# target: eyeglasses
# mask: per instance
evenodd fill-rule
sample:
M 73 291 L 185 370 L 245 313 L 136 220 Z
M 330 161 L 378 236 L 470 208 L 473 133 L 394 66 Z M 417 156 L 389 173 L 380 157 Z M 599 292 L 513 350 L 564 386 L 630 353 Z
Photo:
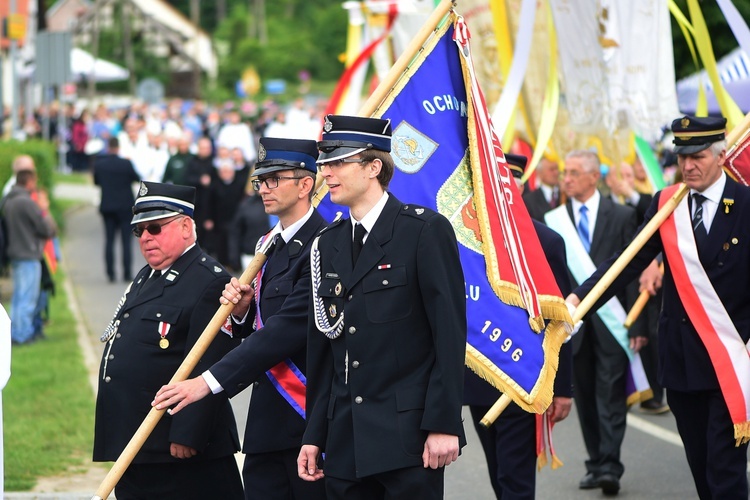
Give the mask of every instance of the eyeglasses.
M 591 173 L 592 172 L 588 172 L 576 170 L 565 170 L 561 173 L 563 177 L 568 177 L 577 178 L 583 175 Z
M 146 226 L 138 225 L 133 228 L 132 232 L 136 238 L 140 238 L 145 231 L 152 235 L 159 235 L 162 231 L 162 227 L 167 225 L 175 221 L 184 218 L 182 217 L 177 217 L 175 218 L 160 224 L 155 222 L 145 225 Z
M 262 183 L 269 189 L 275 189 L 279 186 L 279 181 L 283 180 L 302 179 L 303 177 L 296 176 L 290 177 L 285 177 L 276 176 L 263 179 L 255 179 L 251 181 L 251 184 L 256 191 L 260 190 Z
M 345 164 L 362 164 L 367 163 L 372 160 L 370 160 L 359 158 L 352 159 L 348 158 L 346 159 L 342 159 L 334 160 L 330 162 L 321 163 L 317 165 L 319 171 L 322 171 L 324 167 L 337 168 L 341 167 Z

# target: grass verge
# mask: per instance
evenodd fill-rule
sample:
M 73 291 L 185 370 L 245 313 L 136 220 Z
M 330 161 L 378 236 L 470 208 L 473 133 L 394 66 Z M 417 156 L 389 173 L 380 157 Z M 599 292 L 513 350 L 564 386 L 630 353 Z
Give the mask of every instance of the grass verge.
M 11 377 L 3 392 L 5 467 L 5 491 L 27 491 L 35 485 L 37 478 L 60 474 L 89 461 L 93 440 L 94 414 L 94 398 L 77 341 L 76 325 L 61 284 L 65 278 L 61 269 L 54 278 L 58 285 L 57 294 L 50 299 L 50 320 L 45 329 L 47 339 L 30 345 L 12 346 Z

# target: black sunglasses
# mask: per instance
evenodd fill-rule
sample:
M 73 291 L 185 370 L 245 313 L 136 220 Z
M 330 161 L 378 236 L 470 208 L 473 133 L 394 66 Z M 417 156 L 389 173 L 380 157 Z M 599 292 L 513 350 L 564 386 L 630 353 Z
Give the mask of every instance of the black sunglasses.
M 182 218 L 184 217 L 177 217 L 175 218 L 160 224 L 156 222 L 148 224 L 144 226 L 138 225 L 133 228 L 132 232 L 136 238 L 140 238 L 145 230 L 152 235 L 157 235 L 161 233 L 162 227 Z

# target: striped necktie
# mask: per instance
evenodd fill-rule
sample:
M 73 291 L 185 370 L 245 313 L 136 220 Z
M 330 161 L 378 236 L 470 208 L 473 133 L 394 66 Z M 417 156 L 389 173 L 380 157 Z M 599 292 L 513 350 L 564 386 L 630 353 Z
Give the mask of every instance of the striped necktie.
M 692 193 L 695 209 L 692 220 L 692 224 L 695 237 L 698 246 L 701 246 L 707 237 L 707 232 L 703 217 L 703 203 L 708 199 L 700 193 Z
M 579 210 L 580 212 L 580 216 L 578 225 L 577 230 L 578 234 L 587 253 L 590 251 L 591 244 L 590 240 L 589 223 L 587 212 L 588 212 L 588 208 L 584 205 L 582 205 Z

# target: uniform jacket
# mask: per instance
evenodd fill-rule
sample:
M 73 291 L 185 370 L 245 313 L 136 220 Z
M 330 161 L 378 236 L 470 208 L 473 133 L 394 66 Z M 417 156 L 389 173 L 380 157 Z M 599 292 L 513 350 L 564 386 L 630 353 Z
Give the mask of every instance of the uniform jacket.
M 264 372 L 289 358 L 303 373 L 307 373 L 306 360 L 307 327 L 310 281 L 309 253 L 312 240 L 325 225 L 324 219 L 315 210 L 310 218 L 284 247 L 270 255 L 263 273 L 260 302 L 260 311 L 264 326 L 247 337 L 241 344 L 210 369 L 211 373 L 221 385 L 228 396 L 232 397 L 254 382 L 248 415 L 243 448 L 244 453 L 262 453 L 300 447 L 306 422 L 279 393 Z M 252 331 L 255 306 L 253 302 L 251 311 L 241 329 Z
M 195 245 L 178 259 L 166 273 L 141 291 L 151 271 L 149 265 L 140 270 L 125 297 L 125 302 L 114 317 L 120 321 L 115 335 L 105 346 L 100 368 L 96 414 L 94 461 L 113 461 L 117 458 L 151 408 L 151 402 L 158 389 L 169 381 L 218 308 L 221 291 L 230 278 L 228 273 L 212 258 Z M 190 460 L 208 459 L 232 455 L 240 448 L 233 412 L 225 395 L 218 395 L 192 404 L 174 416 L 164 415 L 136 457 L 133 463 L 169 462 L 178 461 L 170 456 L 170 443 L 174 442 L 196 448 L 200 453 Z M 238 341 L 220 332 L 189 377 L 197 376 L 237 345 Z M 160 348 L 159 322 L 169 323 L 171 327 L 166 335 L 169 345 L 166 349 Z
M 94 182 L 101 187 L 101 197 L 100 212 L 105 213 L 129 212 L 135 203 L 131 184 L 140 180 L 130 160 L 111 154 L 96 157 L 94 164 Z
M 567 265 L 565 246 L 563 239 L 559 234 L 537 221 L 532 221 L 541 245 L 563 298 L 571 292 L 571 285 Z M 496 402 L 501 393 L 467 368 L 464 396 L 464 403 L 470 405 L 491 406 Z M 554 396 L 573 397 L 572 378 L 572 355 L 570 342 L 562 344 L 560 351 L 558 368 L 554 383 Z
M 524 192 L 522 197 L 530 216 L 535 220 L 540 222 L 544 222 L 544 214 L 553 209 L 552 208 L 546 199 L 541 188 L 538 188 L 532 191 L 530 190 Z
M 313 286 L 323 303 L 323 312 L 332 324 L 344 313 L 343 333 L 332 341 L 316 328 L 314 307 L 310 309 L 308 348 L 308 424 L 303 443 L 318 445 L 326 455 L 325 471 L 327 476 L 351 479 L 406 467 L 421 466 L 424 443 L 429 431 L 458 435 L 461 444 L 465 443 L 461 412 L 466 333 L 465 287 L 455 235 L 448 219 L 428 209 L 405 204 L 390 195 L 387 203 L 364 244 L 356 266 L 352 266 L 352 226 L 350 220 L 341 220 L 332 224 L 319 238 L 320 274 L 313 277 Z
M 706 273 L 744 342 L 750 341 L 750 257 L 750 227 L 747 223 L 750 213 L 750 189 L 728 178 L 722 198 L 735 200 L 728 213 L 723 205 L 719 206 L 704 244 L 698 251 Z M 659 379 L 664 388 L 684 391 L 698 391 L 719 389 L 718 382 L 706 349 L 691 323 L 679 298 L 665 253 L 665 274 L 663 280 L 663 302 L 659 325 Z M 603 298 L 622 288 L 624 284 L 636 278 L 639 274 L 664 247 L 658 230 L 613 284 Z M 597 272 L 574 292 L 580 297 L 587 293 L 614 261 L 614 257 L 598 268 Z M 659 197 L 661 193 L 657 193 L 646 215 L 646 224 L 658 210 Z

